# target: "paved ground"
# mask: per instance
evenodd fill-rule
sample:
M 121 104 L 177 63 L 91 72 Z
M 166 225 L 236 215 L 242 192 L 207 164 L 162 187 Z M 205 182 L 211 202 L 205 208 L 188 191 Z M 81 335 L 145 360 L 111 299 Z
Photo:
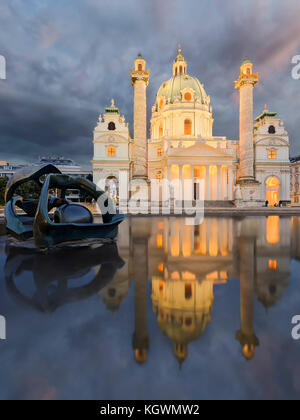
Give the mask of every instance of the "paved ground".
M 204 215 L 207 216 L 237 217 L 256 216 L 267 216 L 271 215 L 288 216 L 300 216 L 300 207 L 276 208 L 267 208 L 263 207 L 255 208 L 240 208 L 208 207 L 210 208 L 205 208 Z M 169 216 L 168 214 L 164 215 L 160 214 L 151 214 L 147 215 L 143 214 L 134 215 L 128 214 L 129 217 L 144 217 Z M 3 209 L 0 209 L 0 222 L 4 222 L 4 213 Z M 181 215 L 170 214 L 170 216 L 179 216 Z M 181 214 L 185 217 L 191 215 Z M 97 216 L 97 214 L 94 215 Z

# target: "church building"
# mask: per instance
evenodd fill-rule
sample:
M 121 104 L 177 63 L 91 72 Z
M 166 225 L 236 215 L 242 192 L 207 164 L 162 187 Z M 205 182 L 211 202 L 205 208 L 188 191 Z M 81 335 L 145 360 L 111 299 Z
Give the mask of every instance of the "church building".
M 253 71 L 253 63 L 246 57 L 242 63 L 235 87 L 240 93 L 240 130 L 239 139 L 228 139 L 224 136 L 213 136 L 214 115 L 210 97 L 197 77 L 189 75 L 187 63 L 179 47 L 177 56 L 173 64 L 171 78 L 161 84 L 157 92 L 150 122 L 150 138 L 147 138 L 147 112 L 146 91 L 149 81 L 149 70 L 143 57 L 139 54 L 131 71 L 131 79 L 134 90 L 134 132 L 131 140 L 128 125 L 113 102 L 100 117 L 98 124 L 94 131 L 94 157 L 92 161 L 94 181 L 99 185 L 108 185 L 118 194 L 119 171 L 125 171 L 129 181 L 148 180 L 181 180 L 181 196 L 185 198 L 184 181 L 190 179 L 194 184 L 191 200 L 199 198 L 199 185 L 204 185 L 204 189 L 201 193 L 206 202 L 210 202 L 214 205 L 235 205 L 239 207 L 264 206 L 267 200 L 270 206 L 290 203 L 290 183 L 289 136 L 281 119 L 266 107 L 254 121 L 253 100 L 254 87 L 259 82 L 259 75 Z

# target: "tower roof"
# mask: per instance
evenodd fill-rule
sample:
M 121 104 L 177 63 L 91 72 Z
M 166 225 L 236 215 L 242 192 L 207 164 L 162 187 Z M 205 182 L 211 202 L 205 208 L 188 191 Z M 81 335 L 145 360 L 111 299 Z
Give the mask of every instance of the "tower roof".
M 256 118 L 256 122 L 257 121 L 263 120 L 262 119 L 267 117 L 268 118 L 273 118 L 278 114 L 275 112 L 270 112 L 268 109 L 267 105 L 265 105 L 263 112 Z
M 120 114 L 120 111 L 115 105 L 114 99 L 111 100 L 111 105 L 110 107 L 106 107 L 105 110 L 106 113 L 116 114 Z
M 247 57 L 245 57 L 242 63 L 242 64 L 251 63 L 251 60 Z

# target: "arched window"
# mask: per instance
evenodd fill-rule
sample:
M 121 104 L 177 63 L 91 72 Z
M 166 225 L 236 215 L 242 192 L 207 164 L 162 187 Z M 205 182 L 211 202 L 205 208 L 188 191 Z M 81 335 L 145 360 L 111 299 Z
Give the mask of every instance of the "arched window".
M 190 92 L 186 92 L 184 96 L 184 99 L 187 101 L 191 101 L 192 97 L 192 96 Z
M 108 147 L 107 150 L 107 156 L 110 157 L 115 157 L 116 155 L 116 148 L 114 147 Z
M 274 126 L 272 125 L 268 127 L 270 128 L 268 130 L 269 134 L 275 134 L 276 132 L 276 130 Z
M 160 108 L 162 108 L 164 103 L 163 99 L 161 99 L 159 105 Z
M 192 133 L 192 121 L 190 119 L 186 119 L 184 122 L 184 135 L 191 135 Z
M 178 72 L 177 66 L 175 69 L 175 76 L 177 76 Z
M 138 64 L 138 71 L 143 71 L 143 69 L 142 64 Z
M 182 75 L 182 66 L 180 66 L 179 70 L 180 68 L 180 75 Z
M 162 157 L 162 150 L 163 149 L 159 148 L 157 150 L 157 157 Z
M 116 129 L 115 123 L 113 122 L 109 122 L 108 126 L 108 130 L 112 131 Z

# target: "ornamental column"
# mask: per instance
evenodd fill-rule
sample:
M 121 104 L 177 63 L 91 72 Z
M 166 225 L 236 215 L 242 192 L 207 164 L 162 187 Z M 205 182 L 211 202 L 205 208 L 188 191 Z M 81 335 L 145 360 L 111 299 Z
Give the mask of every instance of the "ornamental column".
M 265 198 L 263 200 L 260 194 L 260 183 L 256 181 L 254 167 L 255 163 L 254 154 L 254 129 L 253 106 L 253 91 L 254 87 L 259 80 L 259 76 L 258 73 L 253 73 L 253 63 L 247 58 L 245 58 L 240 68 L 240 74 L 238 79 L 235 83 L 235 88 L 240 91 L 240 130 L 239 153 L 240 160 L 239 167 L 239 178 L 237 182 L 239 186 L 236 191 L 237 191 L 235 203 L 239 207 L 249 206 L 252 207 L 261 206 Z
M 235 83 L 235 89 L 240 90 L 240 170 L 239 181 L 254 181 L 254 142 L 253 133 L 254 129 L 253 104 L 253 89 L 259 79 L 258 73 L 253 73 L 253 63 L 247 58 L 245 58 L 240 68 L 240 74 L 238 79 Z
M 134 90 L 134 141 L 133 164 L 133 178 L 147 180 L 148 178 L 148 172 L 147 139 L 147 120 L 146 97 L 146 89 L 149 83 L 149 69 L 145 70 L 146 62 L 140 53 L 134 63 L 134 69 L 131 70 L 131 80 Z

